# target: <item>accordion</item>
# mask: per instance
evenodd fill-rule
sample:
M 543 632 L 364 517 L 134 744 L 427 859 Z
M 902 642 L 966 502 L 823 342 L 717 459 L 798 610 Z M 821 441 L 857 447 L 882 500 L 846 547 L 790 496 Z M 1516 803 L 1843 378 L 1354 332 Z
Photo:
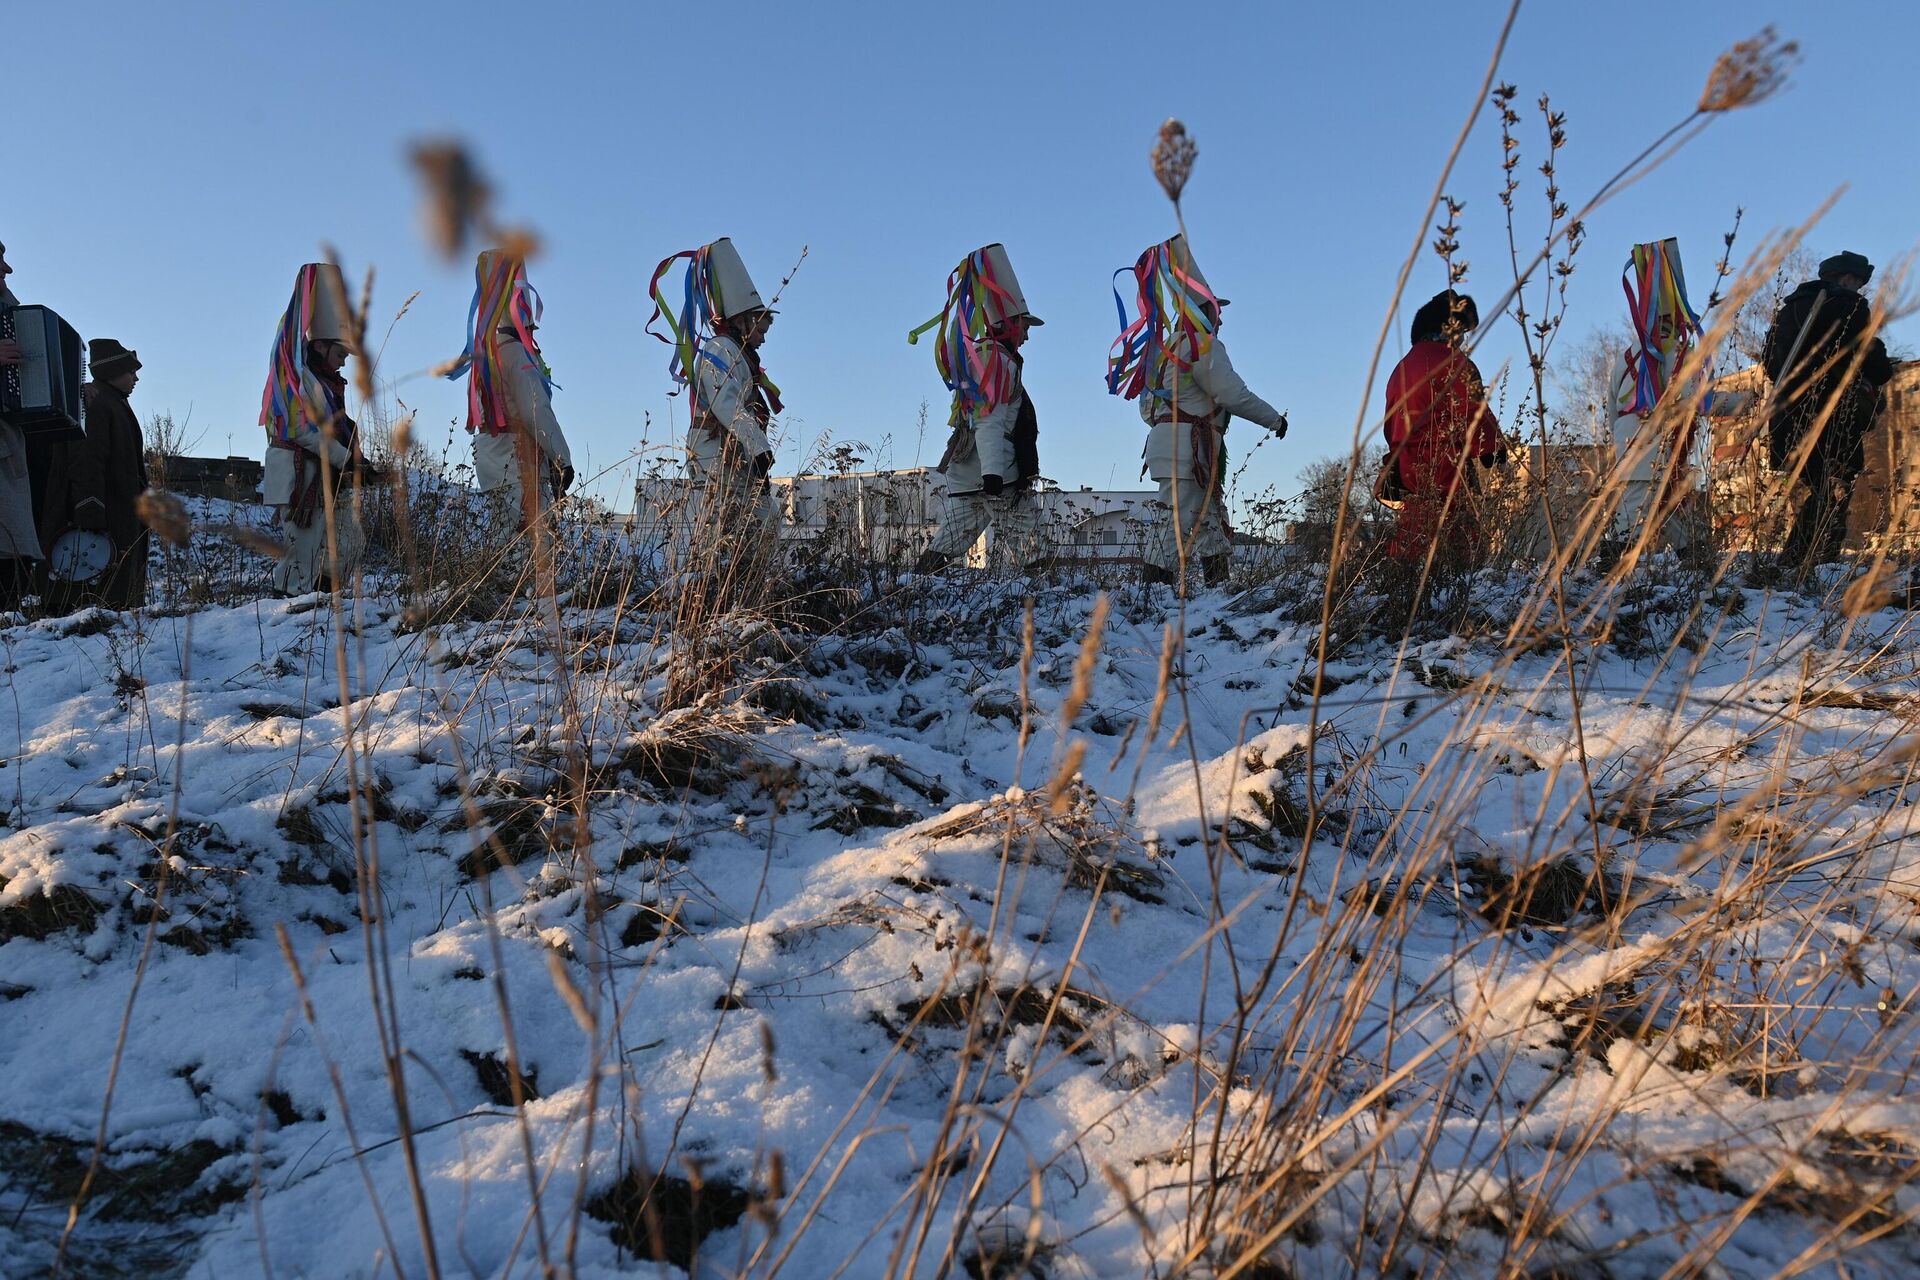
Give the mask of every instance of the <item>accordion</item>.
M 45 306 L 21 305 L 0 311 L 0 338 L 11 338 L 23 349 L 24 363 L 0 366 L 0 417 L 22 430 L 29 443 L 71 441 L 84 439 L 82 385 L 86 358 L 83 343 L 71 326 Z

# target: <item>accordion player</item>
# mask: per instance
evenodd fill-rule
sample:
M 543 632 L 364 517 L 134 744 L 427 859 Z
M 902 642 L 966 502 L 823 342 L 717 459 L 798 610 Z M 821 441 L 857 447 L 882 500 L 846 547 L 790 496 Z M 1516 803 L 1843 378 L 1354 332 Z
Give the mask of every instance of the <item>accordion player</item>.
M 0 417 L 20 429 L 30 444 L 83 440 L 84 420 L 81 389 L 85 367 L 85 347 L 76 331 L 47 306 L 19 305 L 0 310 L 0 338 L 11 338 L 21 349 L 25 360 L 19 365 L 0 365 Z

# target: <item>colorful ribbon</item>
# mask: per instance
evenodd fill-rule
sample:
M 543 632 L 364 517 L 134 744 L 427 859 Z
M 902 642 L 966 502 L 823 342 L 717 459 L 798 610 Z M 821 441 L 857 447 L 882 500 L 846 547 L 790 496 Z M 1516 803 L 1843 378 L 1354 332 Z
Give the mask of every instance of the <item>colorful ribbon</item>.
M 1652 412 L 1702 332 L 1700 322 L 1687 297 L 1675 239 L 1634 245 L 1623 273 L 1623 288 L 1628 299 L 1635 345 L 1626 352 L 1630 378 L 1622 390 L 1616 413 L 1644 416 Z M 1672 320 L 1668 334 L 1662 335 L 1659 325 L 1664 316 Z
M 270 443 L 287 444 L 302 432 L 302 425 L 311 418 L 304 392 L 307 338 L 314 312 L 318 272 L 315 263 L 300 268 L 291 301 L 279 324 L 270 354 L 270 371 L 264 390 L 259 424 L 266 429 Z
M 484 262 L 470 306 L 465 349 L 443 376 L 450 380 L 469 376 L 467 429 L 494 435 L 505 434 L 514 428 L 509 416 L 505 371 L 501 362 L 502 328 L 510 328 L 536 364 L 548 395 L 557 388 L 532 333 L 543 313 L 541 298 L 526 278 L 524 260 L 496 251 Z
M 684 387 L 690 384 L 694 367 L 703 357 L 724 373 L 729 366 L 709 351 L 706 343 L 714 335 L 716 318 L 723 318 L 724 301 L 718 296 L 710 259 L 711 245 L 672 254 L 658 264 L 648 287 L 655 307 L 645 326 L 645 332 L 673 348 L 668 370 L 677 387 Z M 687 259 L 681 302 L 677 317 L 662 289 L 662 279 L 678 260 Z M 771 410 L 777 414 L 782 407 L 779 388 L 754 361 L 754 382 L 766 394 Z M 664 320 L 672 336 L 653 331 L 654 320 Z M 695 413 L 701 411 L 696 397 Z
M 989 344 L 995 311 L 1010 316 L 1018 307 L 1009 291 L 997 281 L 989 256 L 983 248 L 967 256 L 949 275 L 946 300 L 940 313 L 908 334 L 909 345 L 916 345 L 921 335 L 938 325 L 935 359 L 943 383 L 955 396 L 950 422 L 957 423 L 1011 400 L 1019 384 L 1014 362 L 999 358 Z
M 1121 332 L 1110 349 L 1107 377 L 1108 392 L 1132 401 L 1148 390 L 1158 397 L 1168 396 L 1165 365 L 1172 363 L 1180 372 L 1189 369 L 1211 349 L 1217 324 L 1218 300 L 1205 284 L 1179 265 L 1167 240 L 1145 251 L 1131 269 L 1122 268 L 1114 273 L 1114 280 L 1130 271 L 1136 283 L 1135 318 L 1129 323 L 1124 298 L 1116 285 L 1114 295 Z

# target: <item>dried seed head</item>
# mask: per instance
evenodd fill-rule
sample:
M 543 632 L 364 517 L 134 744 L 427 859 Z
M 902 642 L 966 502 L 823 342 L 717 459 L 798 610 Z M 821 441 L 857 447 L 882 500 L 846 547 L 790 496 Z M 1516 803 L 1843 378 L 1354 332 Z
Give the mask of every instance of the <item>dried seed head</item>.
M 214 532 L 226 537 L 241 547 L 275 560 L 284 558 L 289 550 L 286 545 L 257 529 L 237 524 L 231 523 L 214 527 Z
M 1197 146 L 1187 133 L 1184 124 L 1177 119 L 1169 118 L 1161 127 L 1151 155 L 1154 175 L 1171 201 L 1177 203 L 1191 174 L 1197 154 Z
M 416 143 L 411 152 L 411 161 L 425 188 L 422 215 L 427 237 L 444 257 L 456 258 L 476 232 L 484 233 L 492 191 L 462 144 L 452 141 Z
M 1892 570 L 1884 566 L 1852 581 L 1843 593 L 1841 611 L 1845 616 L 1856 618 L 1891 607 L 1904 595 L 1903 584 Z
M 1780 41 L 1773 26 L 1768 26 L 1755 36 L 1736 44 L 1715 61 L 1697 107 L 1703 112 L 1727 111 L 1764 102 L 1784 85 L 1792 68 L 1799 60 L 1800 52 L 1796 41 Z
M 766 1195 L 768 1200 L 776 1203 L 786 1198 L 786 1180 L 783 1153 L 777 1149 L 769 1153 L 766 1174 Z
M 136 515 L 167 544 L 178 547 L 185 547 L 192 537 L 192 520 L 183 503 L 177 495 L 163 490 L 147 489 L 136 498 Z

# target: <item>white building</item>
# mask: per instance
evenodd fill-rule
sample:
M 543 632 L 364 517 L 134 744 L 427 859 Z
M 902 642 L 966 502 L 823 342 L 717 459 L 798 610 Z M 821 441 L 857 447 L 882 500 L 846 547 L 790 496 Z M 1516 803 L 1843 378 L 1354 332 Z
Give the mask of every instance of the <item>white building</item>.
M 770 477 L 770 482 L 783 515 L 781 538 L 794 543 L 831 538 L 844 555 L 909 563 L 930 543 L 944 504 L 945 476 L 931 467 L 894 470 Z M 1056 557 L 1083 564 L 1138 564 L 1155 491 L 1061 490 L 1041 480 L 1038 493 Z M 642 540 L 660 546 L 684 546 L 690 534 L 694 492 L 687 478 L 642 478 L 636 485 L 634 527 Z M 985 567 L 992 553 L 991 530 L 972 547 L 965 561 L 975 567 Z

